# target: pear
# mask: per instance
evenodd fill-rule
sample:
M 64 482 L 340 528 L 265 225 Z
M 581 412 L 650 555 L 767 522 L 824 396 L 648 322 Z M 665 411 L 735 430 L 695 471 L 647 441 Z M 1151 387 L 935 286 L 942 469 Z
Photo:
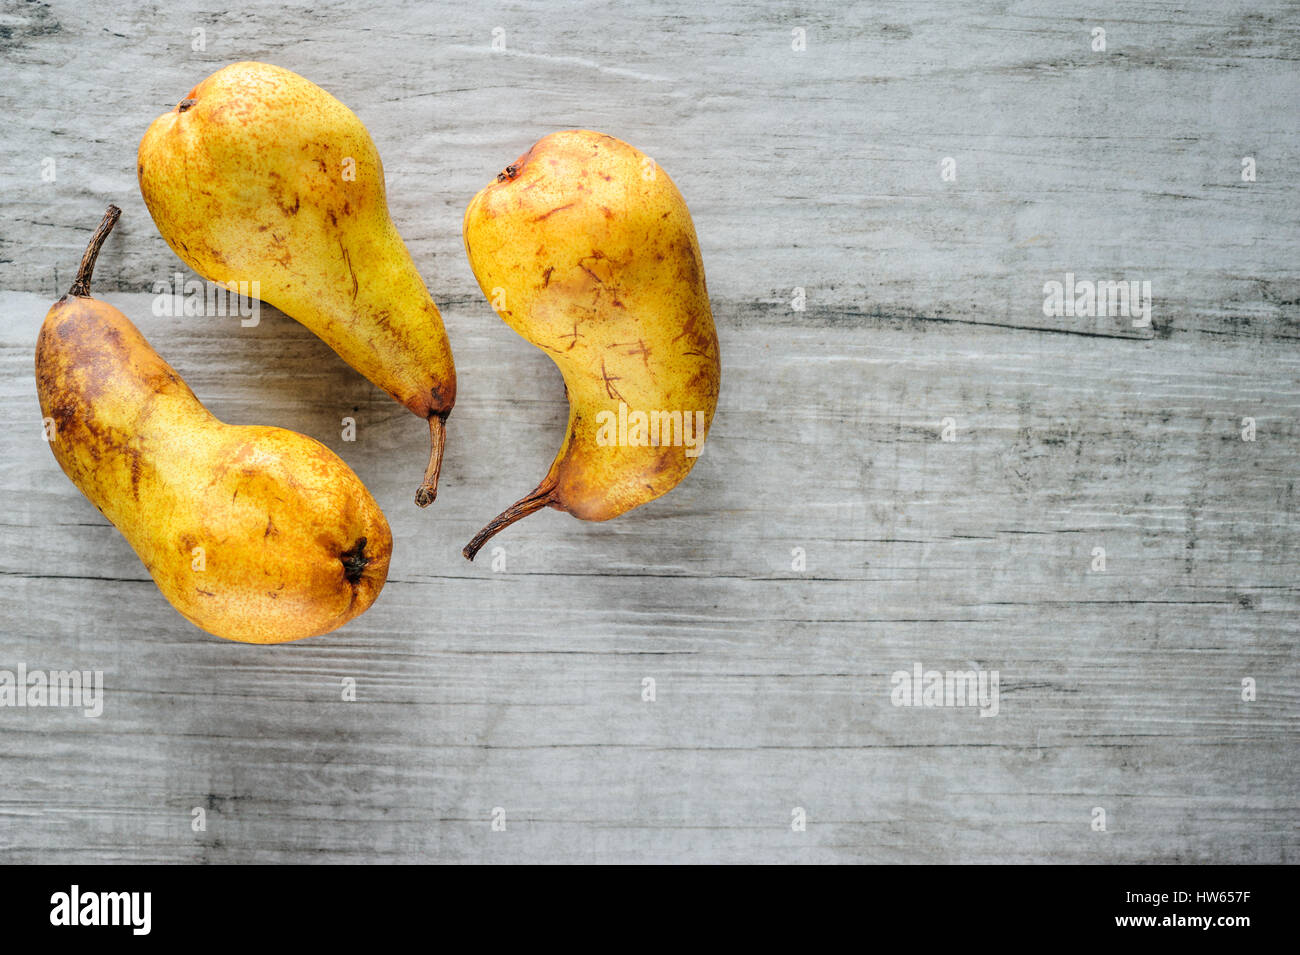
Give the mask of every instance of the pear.
M 218 284 L 247 283 L 257 296 L 306 326 L 372 382 L 429 424 L 431 443 L 430 461 L 415 500 L 423 508 L 435 499 L 445 436 L 445 421 L 456 399 L 456 382 L 452 355 L 441 317 L 388 213 L 382 164 L 372 138 L 354 113 L 323 89 L 293 72 L 264 63 L 240 62 L 221 69 L 192 89 L 172 110 L 158 117 L 145 133 L 138 150 L 138 177 L 143 198 L 162 236 L 181 259 L 197 273 Z
M 71 480 L 126 538 L 168 601 L 191 623 L 219 637 L 250 643 L 277 643 L 330 632 L 369 608 L 385 583 L 391 550 L 391 531 L 378 505 L 349 467 L 325 446 L 301 434 L 270 427 L 226 425 L 212 415 L 120 310 L 89 296 L 95 258 L 120 212 L 112 205 L 91 240 L 71 290 L 49 309 L 38 337 L 35 365 L 37 388 L 47 435 L 56 460 Z
M 466 253 L 481 288 L 505 323 L 555 361 L 563 377 L 571 409 L 565 436 L 554 462 L 539 486 L 488 524 L 463 550 L 470 560 L 488 539 L 508 525 L 547 506 L 589 521 L 605 521 L 667 493 L 688 474 L 701 450 L 717 404 L 720 378 L 719 350 L 697 237 L 687 205 L 671 179 L 648 157 L 625 142 L 597 132 L 574 129 L 545 136 L 475 196 L 464 215 Z

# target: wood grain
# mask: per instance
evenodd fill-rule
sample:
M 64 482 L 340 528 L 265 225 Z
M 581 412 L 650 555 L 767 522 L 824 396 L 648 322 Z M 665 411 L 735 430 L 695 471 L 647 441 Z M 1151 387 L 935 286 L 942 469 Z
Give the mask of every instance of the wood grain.
M 1122 13 L 1093 3 L 661 4 L 639 11 L 602 4 L 346 4 L 209 11 L 193 1 L 96 10 L 62 1 L 0 5 L 0 203 L 0 403 L 6 422 L 0 459 L 0 668 L 103 669 L 105 712 L 0 708 L 0 860 L 8 862 L 1294 862 L 1299 844 L 1296 472 L 1300 435 L 1299 13 L 1293 4 L 1148 3 Z M 122 538 L 60 473 L 42 438 L 31 367 L 35 333 L 109 200 L 125 212 L 97 267 L 97 293 L 123 310 L 223 420 L 291 427 L 326 442 L 361 475 L 387 513 L 396 539 L 390 581 L 374 608 L 335 635 L 274 648 L 225 644 L 194 629 L 167 606 Z M 472 194 L 541 135 L 564 125 L 597 128 L 635 143 L 676 179 L 695 215 L 721 338 L 724 392 L 707 450 L 685 484 L 661 500 L 601 526 L 547 511 L 508 529 L 471 565 L 458 552 L 478 526 L 537 482 L 559 443 L 566 411 L 558 372 L 497 320 L 477 290 L 460 245 L 460 214 Z M 263 58 L 303 73 L 345 100 L 368 125 L 385 160 L 392 212 L 445 315 L 461 382 L 438 503 L 420 512 L 409 501 L 423 464 L 425 429 L 294 322 L 266 307 L 255 329 L 230 318 L 154 317 L 152 287 L 184 269 L 156 233 L 135 187 L 134 150 L 148 122 L 221 64 Z M 932 669 L 998 669 L 1000 714 L 892 706 L 890 675 L 919 662 Z M 1044 316 L 1043 285 L 1064 276 L 1152 282 L 1154 322 Z M 342 417 L 357 419 L 356 442 L 341 440 Z M 807 810 L 807 832 L 791 831 L 793 808 Z

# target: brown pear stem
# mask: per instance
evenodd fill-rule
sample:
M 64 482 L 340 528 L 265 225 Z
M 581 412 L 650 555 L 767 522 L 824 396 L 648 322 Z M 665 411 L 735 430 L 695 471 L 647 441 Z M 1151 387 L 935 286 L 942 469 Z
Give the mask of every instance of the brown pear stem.
M 415 503 L 422 508 L 426 507 L 436 499 L 437 489 L 445 442 L 445 424 L 446 414 L 434 413 L 429 418 L 431 449 L 429 461 L 422 485 L 416 490 Z
M 70 297 L 90 297 L 90 284 L 98 255 L 104 243 L 121 214 L 120 208 L 110 204 L 98 226 L 89 241 L 74 281 L 68 293 Z
M 462 552 L 468 560 L 473 561 L 476 555 L 485 543 L 502 530 L 519 520 L 554 503 L 555 479 L 548 476 L 536 489 L 501 513 L 482 529 L 465 547 Z

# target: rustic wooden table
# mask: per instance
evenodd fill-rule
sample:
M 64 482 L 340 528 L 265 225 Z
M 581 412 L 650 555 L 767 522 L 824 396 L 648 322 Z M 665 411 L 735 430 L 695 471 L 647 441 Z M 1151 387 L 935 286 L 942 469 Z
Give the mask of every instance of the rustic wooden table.
M 0 707 L 0 861 L 1292 862 L 1298 851 L 1296 466 L 1300 363 L 1300 10 L 1284 1 L 1112 4 L 903 2 L 655 4 L 348 4 L 220 9 L 199 3 L 93 5 L 57 0 L 0 7 L 0 400 L 3 410 L 0 668 L 103 670 L 104 712 Z M 125 209 L 96 272 L 99 295 L 123 309 L 223 420 L 282 425 L 322 439 L 356 470 L 385 509 L 397 538 L 389 583 L 369 613 L 325 638 L 267 648 L 220 642 L 172 611 L 122 538 L 62 475 L 42 438 L 32 372 L 34 338 L 48 304 L 66 289 L 88 234 L 109 200 Z M 533 486 L 557 449 L 567 411 L 557 371 L 493 315 L 465 262 L 458 225 L 468 198 L 543 133 L 569 125 L 603 130 L 641 147 L 677 180 L 695 215 L 721 338 L 724 392 L 707 451 L 687 481 L 667 497 L 603 526 L 547 511 L 509 529 L 472 565 L 458 551 L 483 521 Z M 230 318 L 155 317 L 153 288 L 184 269 L 157 234 L 135 186 L 134 150 L 147 124 L 222 64 L 261 59 L 299 71 L 346 101 L 369 127 L 385 160 L 392 212 L 445 315 L 460 373 L 441 496 L 427 512 L 410 504 L 427 436 L 420 425 L 294 322 L 266 308 L 254 329 Z M 998 671 L 999 709 L 894 706 L 892 673 L 922 669 Z M 1044 283 L 1089 280 L 1150 282 L 1151 322 L 1109 313 L 1045 315 Z M 356 441 L 342 441 L 342 417 L 356 418 Z

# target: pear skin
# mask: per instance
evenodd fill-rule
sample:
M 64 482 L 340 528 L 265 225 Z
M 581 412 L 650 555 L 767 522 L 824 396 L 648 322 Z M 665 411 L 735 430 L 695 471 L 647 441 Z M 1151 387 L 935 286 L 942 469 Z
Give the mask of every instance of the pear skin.
M 38 338 L 35 365 L 39 399 L 55 459 L 74 484 L 117 527 L 140 558 L 166 599 L 190 622 L 216 636 L 248 643 L 278 643 L 330 632 L 360 614 L 372 604 L 385 583 L 392 544 L 389 526 L 376 502 L 349 467 L 330 450 L 306 436 L 278 428 L 226 425 L 206 410 L 186 384 L 118 309 L 90 297 L 90 277 L 98 251 L 119 213 L 112 206 L 88 248 L 72 290 L 49 309 Z
M 350 109 L 317 85 L 292 72 L 264 63 L 240 62 L 221 69 L 192 89 L 172 110 L 158 117 L 145 133 L 138 150 L 138 177 L 143 198 L 162 236 L 179 257 L 198 274 L 220 284 L 249 282 L 256 295 L 307 327 L 374 384 L 429 423 L 432 453 L 415 501 L 423 508 L 435 499 L 445 436 L 445 421 L 457 396 L 454 363 L 441 316 L 388 213 L 382 162 L 368 131 Z
M 683 480 L 696 461 L 716 410 L 720 379 L 720 356 L 699 247 L 690 213 L 674 182 L 650 158 L 621 140 L 596 132 L 574 129 L 545 136 L 472 199 L 464 218 L 466 253 L 480 286 L 500 317 L 521 336 L 551 357 L 563 376 L 571 410 L 564 440 L 550 470 L 538 487 L 488 524 L 463 550 L 470 560 L 488 539 L 512 522 L 548 506 L 588 521 L 605 521 L 665 494 Z

